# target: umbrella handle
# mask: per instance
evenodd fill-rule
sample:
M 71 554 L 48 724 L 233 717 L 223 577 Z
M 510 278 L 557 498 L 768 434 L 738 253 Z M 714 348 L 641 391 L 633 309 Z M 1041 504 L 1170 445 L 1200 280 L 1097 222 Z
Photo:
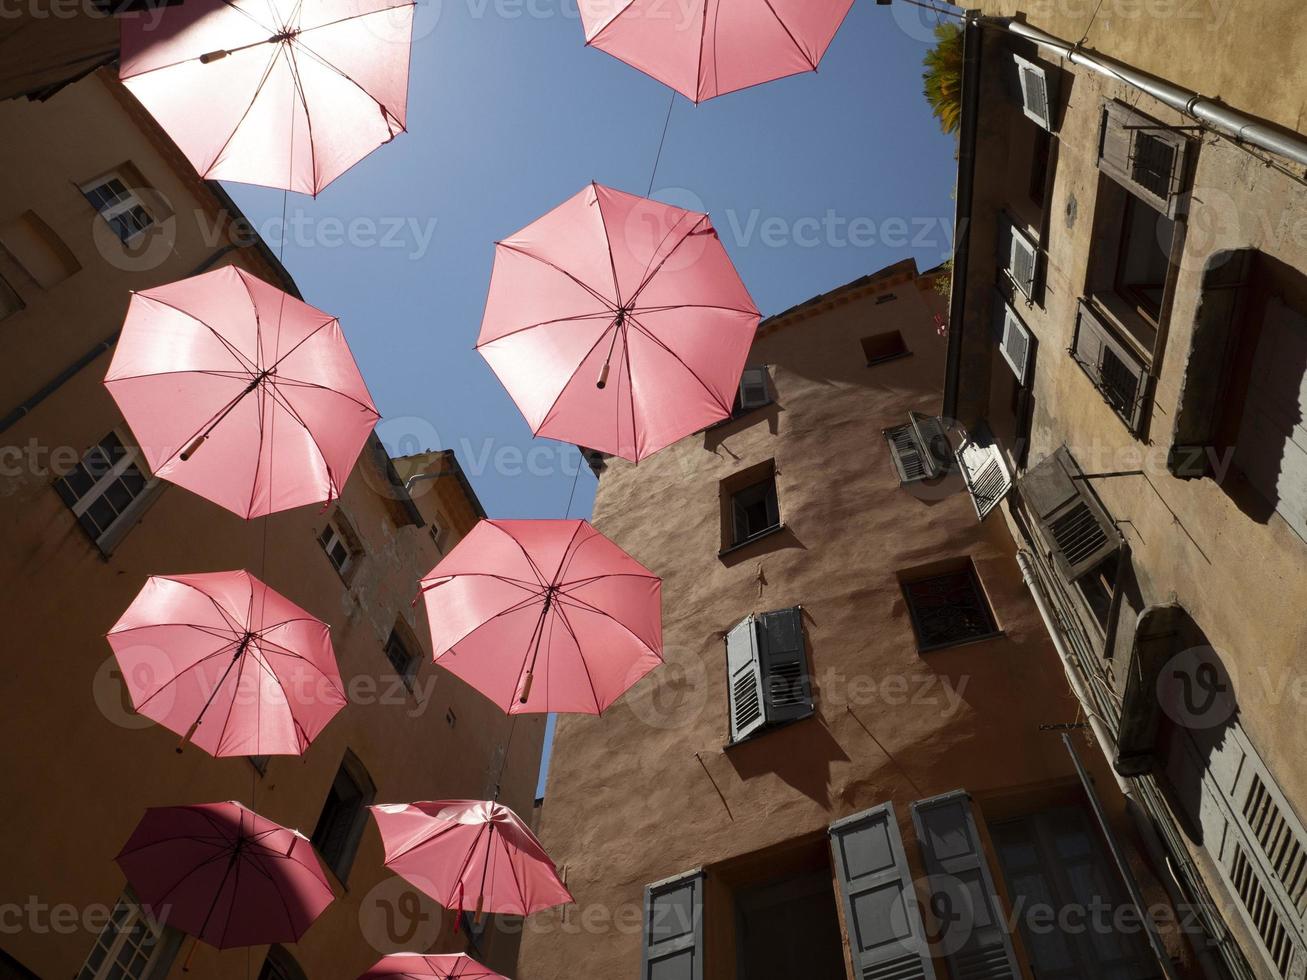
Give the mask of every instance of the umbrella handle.
M 474 921 L 477 926 L 480 926 L 482 922 L 484 905 L 484 896 L 479 894 L 474 916 Z
M 610 364 L 606 361 L 603 365 L 596 383 L 596 387 L 601 390 L 606 387 L 610 369 Z
M 194 938 L 190 949 L 182 967 L 182 972 L 185 973 L 189 972 L 191 963 L 192 960 L 199 942 L 198 938 Z
M 518 702 L 524 704 L 529 700 L 533 682 L 533 672 L 529 671 L 525 674 L 523 689 Z
M 180 455 L 181 461 L 186 462 L 197 451 L 207 439 L 207 434 L 202 434 L 195 439 Z
M 182 754 L 185 746 L 192 738 L 200 723 L 198 718 L 190 727 L 179 742 L 175 750 L 177 754 Z

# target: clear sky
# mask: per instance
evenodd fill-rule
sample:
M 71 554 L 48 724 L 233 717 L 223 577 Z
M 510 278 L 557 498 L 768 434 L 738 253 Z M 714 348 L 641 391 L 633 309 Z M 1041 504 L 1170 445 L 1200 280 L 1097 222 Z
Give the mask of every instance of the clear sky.
M 599 50 L 587 49 L 574 0 L 419 0 L 407 119 L 409 132 L 383 147 L 313 199 L 292 194 L 284 259 L 307 301 L 339 317 L 382 415 L 379 432 L 393 454 L 453 447 L 490 517 L 563 517 L 578 457 L 575 449 L 533 439 L 518 411 L 474 349 L 488 284 L 495 240 L 511 234 L 595 180 L 633 193 L 646 194 L 667 112 L 670 90 Z M 955 142 L 941 134 L 921 94 L 921 60 L 931 41 L 935 15 L 899 0 L 889 7 L 858 0 L 817 73 L 785 79 L 695 106 L 677 96 L 651 196 L 708 213 L 761 311 L 769 315 L 911 254 L 926 269 L 951 255 Z M 228 184 L 235 199 L 275 249 L 280 238 L 281 192 Z M 589 516 L 596 482 L 586 469 L 579 477 L 571 516 Z

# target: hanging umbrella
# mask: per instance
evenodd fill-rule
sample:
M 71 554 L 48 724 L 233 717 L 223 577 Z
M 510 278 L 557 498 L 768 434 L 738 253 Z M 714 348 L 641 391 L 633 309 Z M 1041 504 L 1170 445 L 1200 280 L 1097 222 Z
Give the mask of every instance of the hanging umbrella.
M 477 347 L 521 409 L 534 434 L 570 442 L 636 461 L 731 414 L 740 378 L 760 317 L 706 214 L 687 211 L 593 184 L 513 237 L 498 243 L 489 295 Z
M 402 0 L 188 0 L 183 4 L 153 7 L 141 16 L 122 18 L 120 78 L 174 141 L 202 177 L 244 182 L 316 194 L 351 166 L 404 130 L 414 3 Z
M 539 841 L 513 811 L 497 802 L 454 800 L 370 806 L 384 844 L 386 866 L 447 908 L 473 911 L 478 918 L 482 912 L 523 916 L 574 900 Z
M 578 0 L 587 45 L 602 49 L 697 102 L 783 77 L 815 70 L 850 8 L 854 0 L 691 0 L 687 3 L 663 4 L 646 0 Z
M 661 581 L 584 520 L 483 520 L 420 582 L 432 635 L 435 661 L 470 684 L 510 714 L 556 712 L 599 714 L 661 662 Z
M 309 840 L 299 833 L 272 822 L 236 802 L 149 808 L 116 859 L 137 897 L 161 921 L 220 949 L 261 944 L 297 942 L 334 896 Z
M 195 277 L 133 294 L 105 383 L 138 440 L 153 473 L 210 500 L 247 519 L 336 497 L 379 417 L 337 320 L 242 270 L 228 266 Z
M 357 980 L 382 980 L 386 978 L 399 978 L 403 980 L 420 980 L 424 978 L 439 978 L 443 980 L 508 980 L 501 975 L 490 970 L 465 954 L 432 955 L 416 953 L 395 953 L 385 957 L 360 976 Z
M 108 635 L 135 709 L 215 756 L 301 754 L 346 702 L 327 626 L 245 571 L 151 577 Z

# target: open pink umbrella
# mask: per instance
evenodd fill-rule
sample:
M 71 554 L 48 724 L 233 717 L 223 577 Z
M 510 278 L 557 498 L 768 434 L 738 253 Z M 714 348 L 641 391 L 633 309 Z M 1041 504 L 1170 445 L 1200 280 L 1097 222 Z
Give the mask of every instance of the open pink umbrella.
M 402 952 L 386 956 L 360 976 L 357 980 L 382 980 L 386 978 L 397 978 L 401 980 L 421 980 L 425 978 L 438 978 L 442 980 L 508 980 L 500 974 L 494 972 L 462 953 L 440 955 Z
M 353 164 L 404 130 L 413 11 L 412 0 L 188 0 L 181 5 L 153 7 L 143 15 L 122 19 L 120 78 L 176 143 L 202 177 L 238 181 L 316 194 Z
M 149 808 L 116 859 L 138 899 L 158 921 L 194 936 L 219 949 L 260 944 L 296 942 L 334 897 L 310 841 L 299 833 L 272 822 L 236 802 L 226 802 Z
M 215 756 L 301 754 L 346 702 L 327 626 L 247 572 L 237 571 L 151 577 L 108 635 L 135 709 Z
M 760 316 L 707 216 L 593 184 L 513 237 L 497 243 L 491 285 L 477 347 L 520 408 L 534 434 L 559 439 L 636 461 L 731 414 L 741 374 Z
M 238 268 L 227 266 L 201 275 L 133 294 L 105 384 L 125 416 L 153 472 L 247 519 L 337 497 L 379 416 L 336 319 Z
M 696 103 L 754 85 L 803 72 L 815 71 L 854 0 L 692 0 L 682 3 L 664 3 L 659 0 L 578 0 L 588 46 L 602 49 L 678 91 Z
M 512 810 L 496 802 L 455 800 L 370 806 L 383 840 L 386 866 L 448 909 L 523 916 L 574 900 L 562 882 L 555 867 L 537 839 Z
M 480 522 L 420 583 L 432 635 L 435 661 L 477 689 L 510 714 L 551 711 L 599 714 L 661 662 L 661 580 L 583 520 L 489 520 Z

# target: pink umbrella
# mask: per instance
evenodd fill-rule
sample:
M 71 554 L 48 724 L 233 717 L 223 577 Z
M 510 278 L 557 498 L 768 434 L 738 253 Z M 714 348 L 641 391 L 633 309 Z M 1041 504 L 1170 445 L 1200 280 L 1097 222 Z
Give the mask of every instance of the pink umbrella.
M 583 520 L 482 521 L 420 582 L 432 635 L 435 661 L 479 690 L 509 714 L 554 711 L 599 714 L 661 662 L 661 580 Z
M 465 954 L 432 955 L 416 953 L 396 953 L 385 957 L 360 976 L 357 980 L 382 980 L 386 978 L 400 978 L 404 980 L 420 980 L 424 978 L 439 978 L 443 980 L 508 980 L 501 975 L 490 970 Z
M 108 634 L 135 709 L 215 756 L 301 754 L 346 702 L 327 626 L 245 571 L 152 577 Z
M 456 800 L 370 806 L 383 840 L 386 866 L 449 909 L 523 916 L 574 900 L 562 882 L 552 862 L 535 836 L 512 810 L 496 802 Z
M 122 19 L 120 78 L 177 144 L 202 177 L 238 181 L 316 194 L 334 179 L 405 128 L 409 56 L 414 6 L 411 0 L 188 0 L 183 4 L 153 8 L 141 16 Z
M 379 416 L 343 335 L 339 321 L 242 270 L 230 266 L 133 295 L 105 384 L 129 423 L 154 474 L 182 486 L 247 519 L 337 497 Z
M 149 808 L 116 859 L 137 897 L 161 921 L 220 949 L 242 946 L 297 941 L 334 897 L 309 839 L 261 816 L 236 802 Z
M 683 210 L 593 184 L 510 239 L 497 243 L 492 282 L 477 347 L 504 384 L 536 435 L 556 438 L 636 461 L 731 414 L 741 374 L 760 316 L 706 215 Z
M 854 0 L 691 0 L 687 3 L 661 3 L 654 0 L 578 0 L 588 45 L 604 50 L 697 102 L 783 77 L 815 70 Z

